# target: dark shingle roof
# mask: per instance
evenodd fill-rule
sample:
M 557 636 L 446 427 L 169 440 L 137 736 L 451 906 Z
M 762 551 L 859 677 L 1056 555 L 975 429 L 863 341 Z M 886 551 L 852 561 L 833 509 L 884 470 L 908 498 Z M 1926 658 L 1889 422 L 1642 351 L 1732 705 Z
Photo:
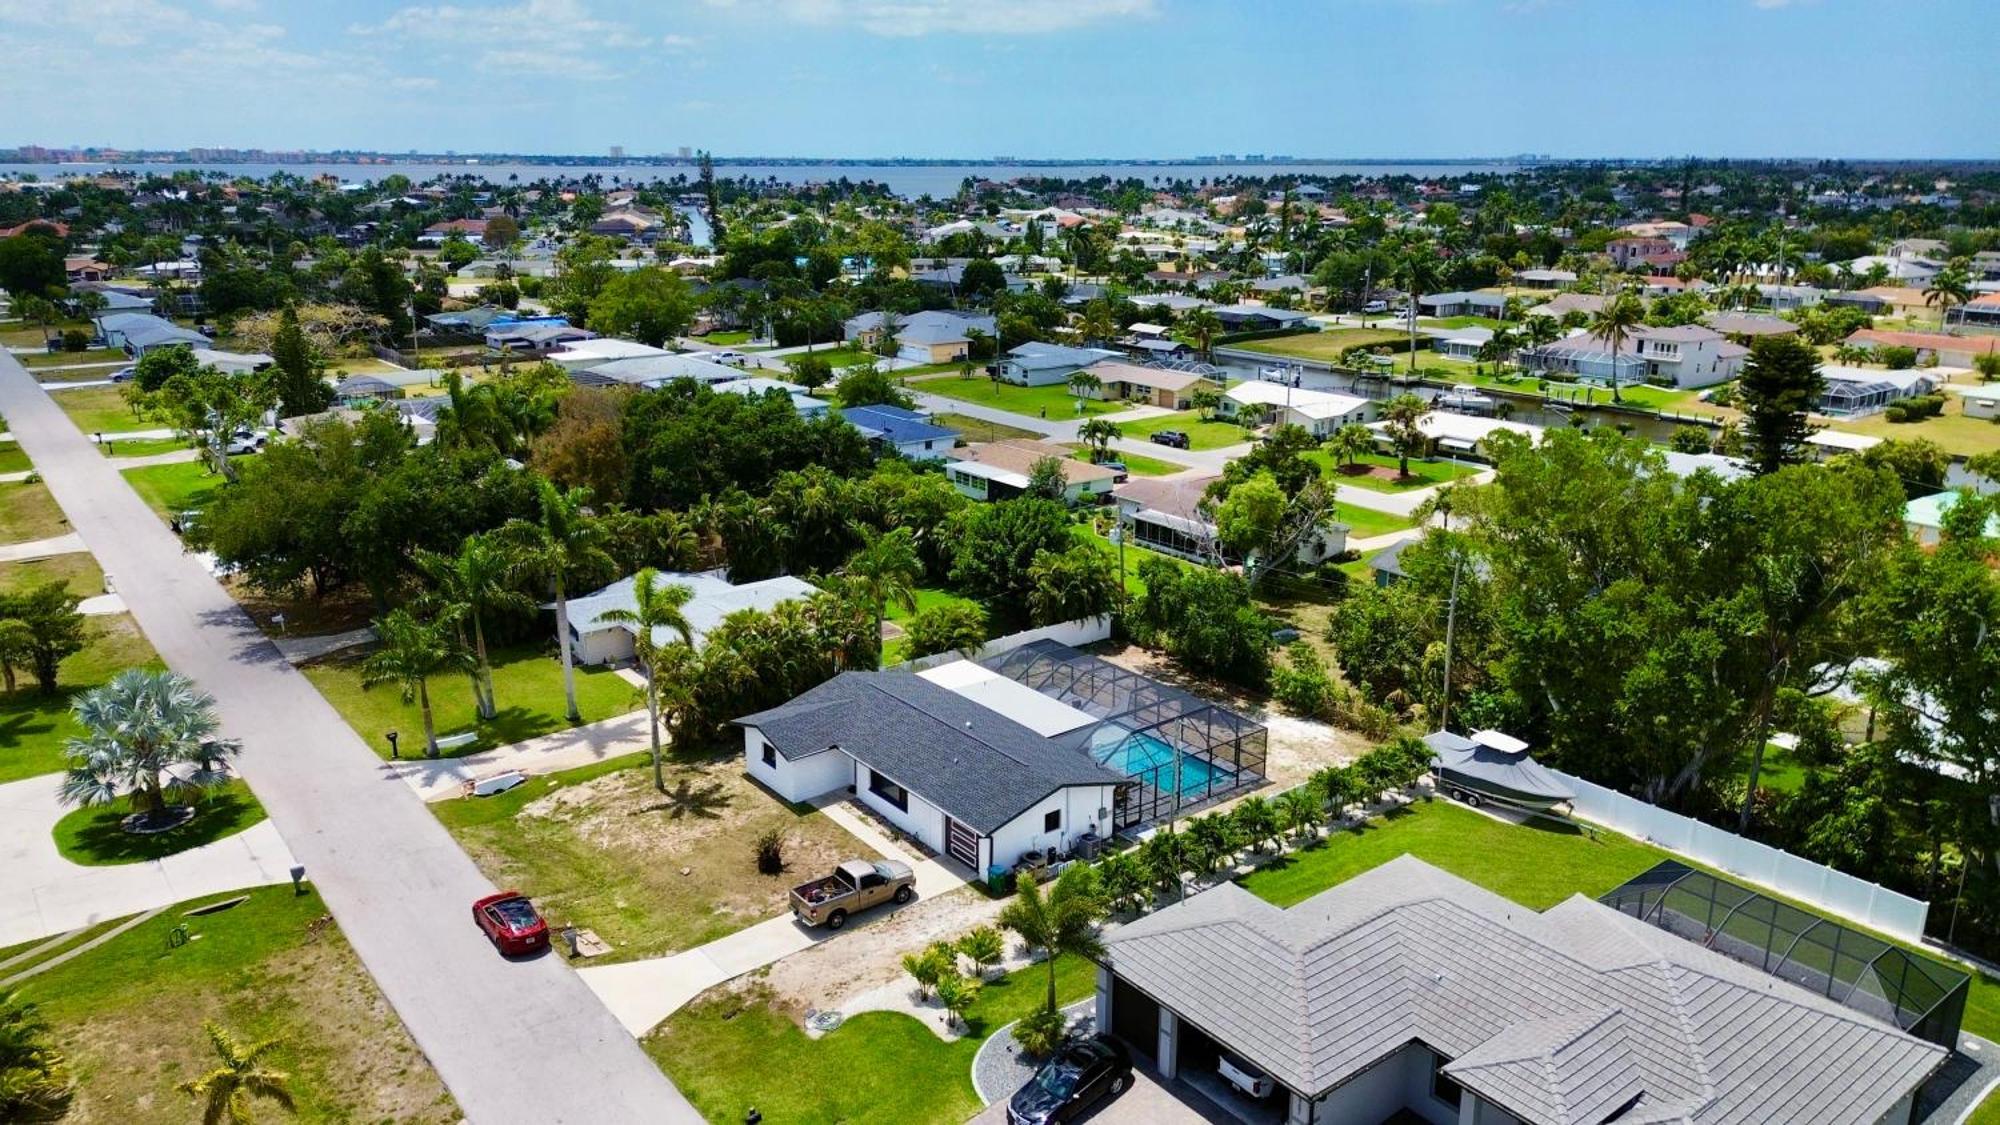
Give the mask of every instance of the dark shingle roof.
M 1118 784 L 1129 779 L 1096 764 L 1082 749 L 1093 726 L 1048 739 L 988 708 L 917 675 L 895 672 L 846 672 L 776 708 L 734 720 L 739 725 L 756 728 L 788 761 L 839 749 L 981 833 L 990 834 L 1056 790 L 1066 786 Z
M 1539 914 L 1405 855 L 1285 910 L 1228 883 L 1132 923 L 1105 938 L 1111 969 L 1295 1091 L 1317 1096 L 1418 1040 L 1454 1060 L 1445 1071 L 1467 1088 L 1524 1119 L 1557 1125 L 1592 1122 L 1638 1097 L 1625 1122 L 1806 1123 L 1877 1120 L 1941 1064 L 1944 1050 L 1578 895 Z

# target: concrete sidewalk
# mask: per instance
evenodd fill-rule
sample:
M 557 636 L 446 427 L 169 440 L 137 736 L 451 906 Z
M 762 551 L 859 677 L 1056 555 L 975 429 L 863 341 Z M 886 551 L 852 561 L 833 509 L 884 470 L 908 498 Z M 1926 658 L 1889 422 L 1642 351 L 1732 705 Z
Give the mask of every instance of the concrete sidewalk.
M 86 553 L 88 549 L 80 535 L 72 533 L 36 540 L 0 545 L 0 562 L 24 561 L 74 553 Z
M 583 766 L 651 748 L 648 714 L 643 709 L 620 716 L 463 757 L 433 759 L 409 758 L 383 764 L 385 771 L 407 783 L 425 802 L 461 797 L 467 785 L 476 779 L 513 769 L 536 775 Z M 421 753 L 420 739 L 411 744 Z
M 51 830 L 69 810 L 57 800 L 63 774 L 40 775 L 0 786 L 0 903 L 0 946 L 16 944 L 196 898 L 253 886 L 288 882 L 295 861 L 274 824 L 267 820 L 235 835 L 160 860 L 110 866 L 80 866 L 58 853 Z

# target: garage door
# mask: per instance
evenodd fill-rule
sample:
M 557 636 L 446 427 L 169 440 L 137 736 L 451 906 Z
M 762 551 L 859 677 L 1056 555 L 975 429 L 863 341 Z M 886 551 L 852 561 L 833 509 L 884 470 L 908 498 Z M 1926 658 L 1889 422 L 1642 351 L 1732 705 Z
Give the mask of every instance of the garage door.
M 1114 976 L 1112 1000 L 1112 1031 L 1134 1053 L 1152 1060 L 1158 1049 L 1159 1008 L 1156 1002 Z
M 947 851 L 949 855 L 970 867 L 976 869 L 978 865 L 978 835 L 964 824 L 948 818 L 946 824 L 946 835 Z

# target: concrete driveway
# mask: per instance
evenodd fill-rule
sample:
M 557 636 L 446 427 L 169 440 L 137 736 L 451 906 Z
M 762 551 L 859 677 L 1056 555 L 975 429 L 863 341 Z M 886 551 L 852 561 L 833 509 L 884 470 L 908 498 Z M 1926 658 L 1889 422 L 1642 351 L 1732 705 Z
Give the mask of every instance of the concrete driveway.
M 109 866 L 79 866 L 58 853 L 51 831 L 58 820 L 69 811 L 57 798 L 63 774 L 49 774 L 0 785 L 0 904 L 0 948 L 192 899 L 259 885 L 288 882 L 294 859 L 274 824 L 267 820 L 235 835 L 160 860 Z
M 223 733 L 247 746 L 238 767 L 307 871 L 350 942 L 470 1122 L 696 1122 L 700 1117 L 584 984 L 556 956 L 516 962 L 498 957 L 469 917 L 469 903 L 494 889 L 409 786 L 383 772 L 380 760 L 304 676 L 289 664 L 197 558 L 192 556 L 16 360 L 0 356 L 0 410 L 74 528 L 111 574 L 143 631 L 169 667 L 192 677 L 217 699 Z
M 1167 1084 L 1151 1070 L 1135 1065 L 1132 1086 L 1116 1098 L 1098 1103 L 1076 1122 L 1109 1125 L 1242 1125 L 1242 1120 L 1216 1106 L 1202 1095 L 1181 1083 Z M 1005 1125 L 1006 1099 L 1000 1098 L 970 1120 L 972 1125 Z

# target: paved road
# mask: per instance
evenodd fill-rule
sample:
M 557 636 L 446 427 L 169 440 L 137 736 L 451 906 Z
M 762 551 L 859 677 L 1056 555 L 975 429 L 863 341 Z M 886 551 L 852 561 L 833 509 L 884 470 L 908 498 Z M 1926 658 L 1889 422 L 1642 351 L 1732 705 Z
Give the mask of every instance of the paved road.
M 0 412 L 42 473 L 56 499 L 107 571 L 122 575 L 121 591 L 148 637 L 170 666 L 194 678 L 218 699 L 225 732 L 245 742 L 241 770 L 369 969 L 472 1123 L 700 1121 L 698 1115 L 576 975 L 553 957 L 514 963 L 497 957 L 469 920 L 468 903 L 493 888 L 411 790 L 388 775 L 377 757 L 296 669 L 286 662 L 199 562 L 181 552 L 180 544 L 16 361 L 0 357 Z

